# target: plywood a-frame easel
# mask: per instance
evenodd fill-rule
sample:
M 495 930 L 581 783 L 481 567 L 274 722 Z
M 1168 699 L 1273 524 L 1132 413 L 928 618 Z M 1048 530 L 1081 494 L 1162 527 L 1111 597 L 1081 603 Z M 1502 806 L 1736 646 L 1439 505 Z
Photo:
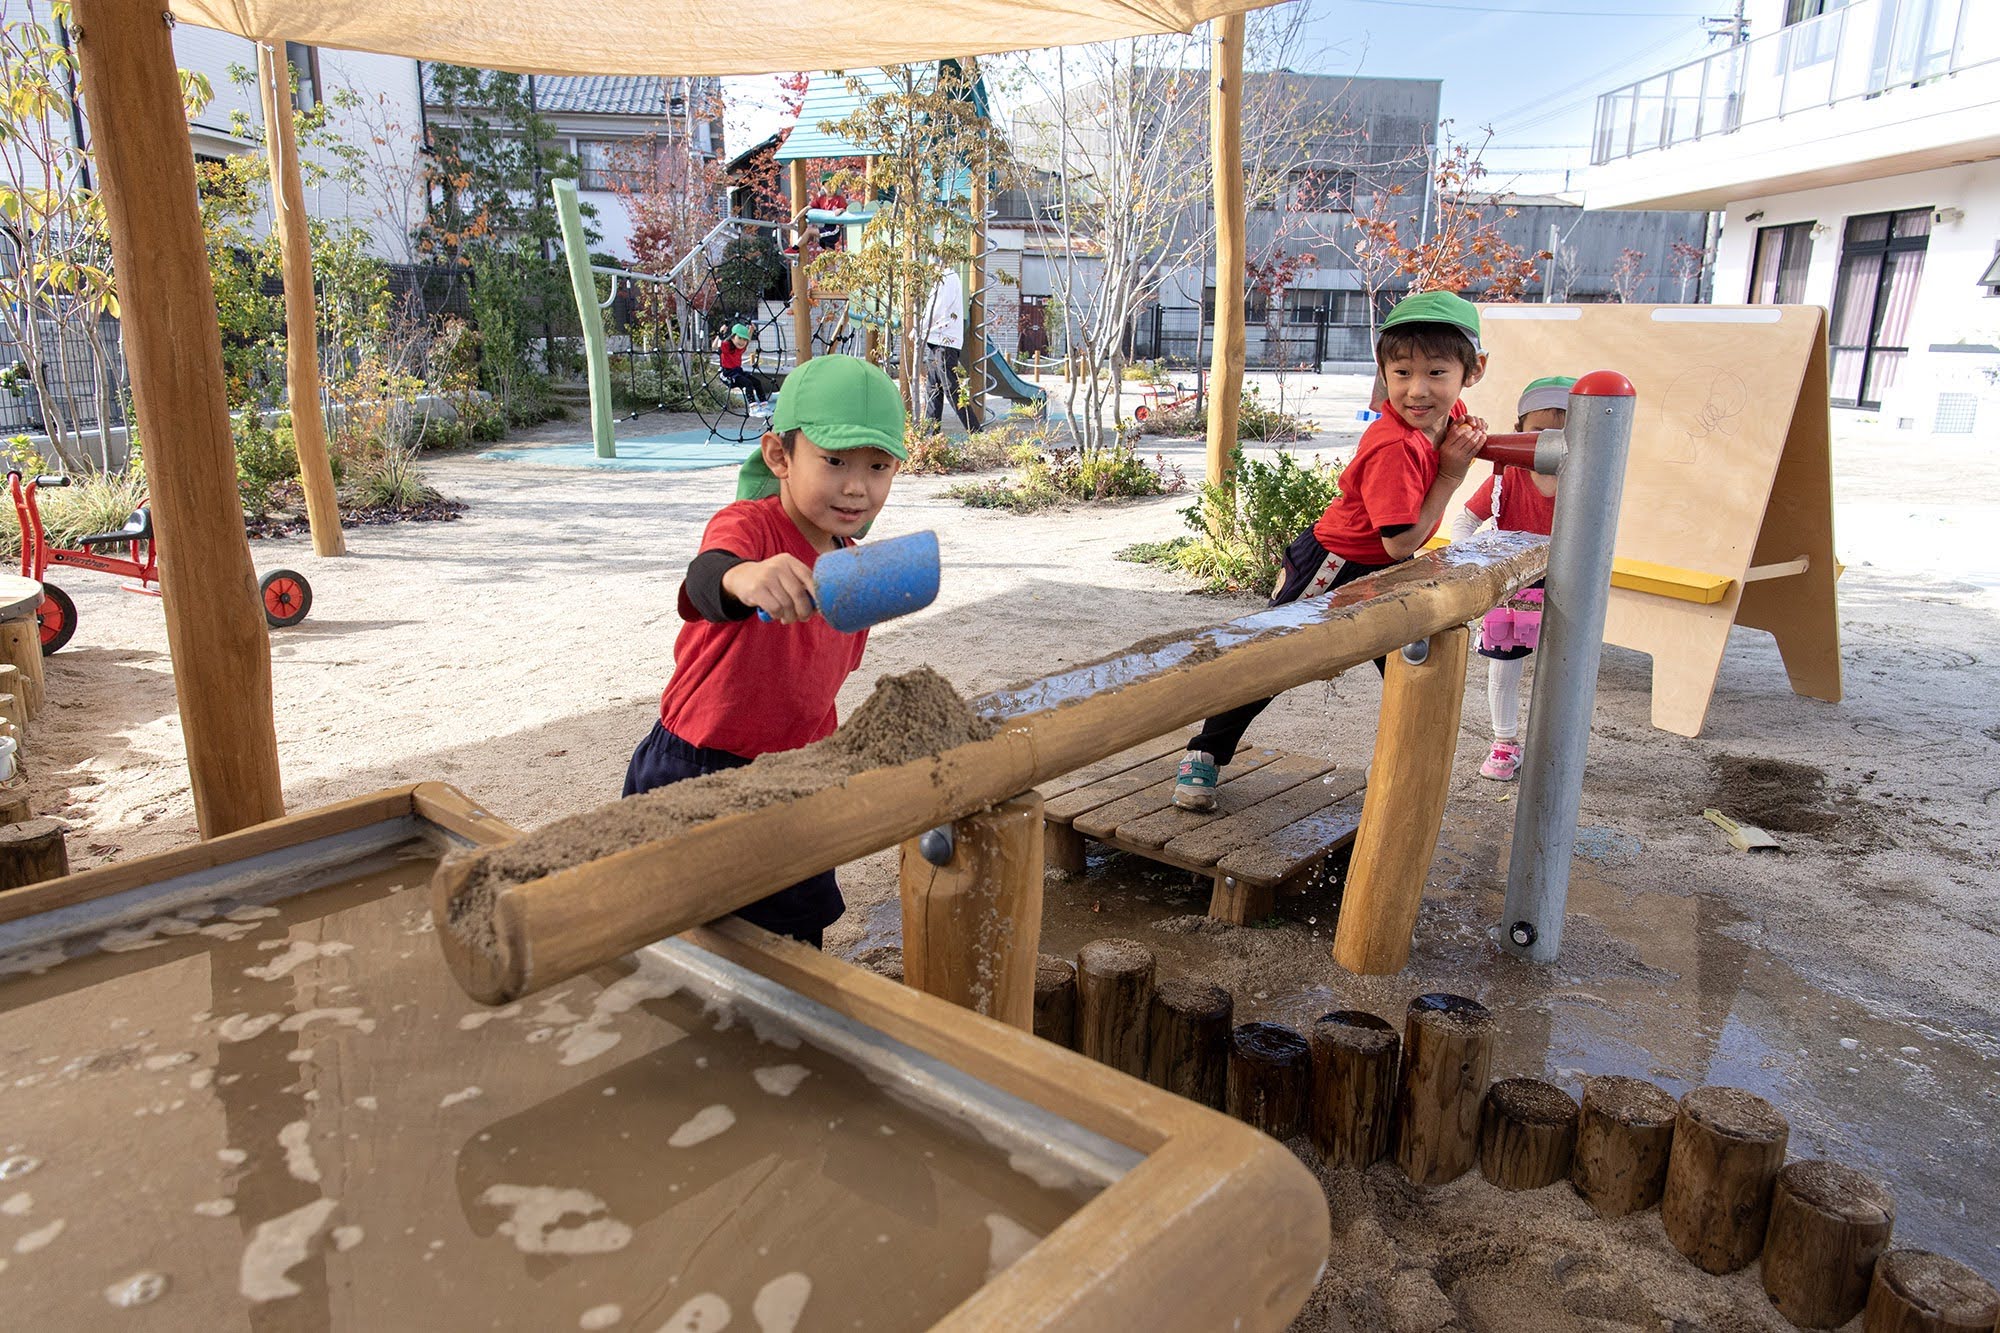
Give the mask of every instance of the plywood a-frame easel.
M 1648 653 L 1654 658 L 1652 722 L 1664 730 L 1694 737 L 1703 724 L 1732 625 L 1747 625 L 1773 634 L 1795 693 L 1837 702 L 1842 692 L 1835 585 L 1825 311 L 1817 306 L 1659 306 L 1609 305 L 1484 305 L 1481 312 L 1489 375 L 1466 394 L 1469 407 L 1496 429 L 1511 429 L 1519 389 L 1534 377 L 1614 368 L 1629 377 L 1637 390 L 1639 406 L 1619 521 L 1606 642 Z

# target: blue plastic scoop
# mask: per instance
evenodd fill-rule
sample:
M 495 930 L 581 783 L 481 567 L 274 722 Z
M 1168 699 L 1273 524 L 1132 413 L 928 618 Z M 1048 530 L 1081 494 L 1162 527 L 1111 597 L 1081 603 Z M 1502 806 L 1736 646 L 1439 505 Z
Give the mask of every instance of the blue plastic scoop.
M 934 531 L 924 532 L 842 548 L 819 557 L 814 566 L 815 601 L 822 617 L 834 628 L 848 634 L 927 607 L 938 596 L 940 577 L 939 543 Z M 771 619 L 760 610 L 760 619 Z

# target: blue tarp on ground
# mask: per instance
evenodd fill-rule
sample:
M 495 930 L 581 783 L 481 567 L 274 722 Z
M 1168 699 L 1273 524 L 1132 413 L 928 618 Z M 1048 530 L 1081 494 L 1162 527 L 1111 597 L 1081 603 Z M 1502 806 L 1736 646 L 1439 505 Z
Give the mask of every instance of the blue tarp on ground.
M 620 437 L 616 443 L 618 458 L 599 459 L 590 440 L 482 452 L 476 456 L 484 460 L 537 463 L 542 465 L 640 471 L 678 471 L 740 466 L 755 444 L 713 436 L 699 429 L 638 437 Z

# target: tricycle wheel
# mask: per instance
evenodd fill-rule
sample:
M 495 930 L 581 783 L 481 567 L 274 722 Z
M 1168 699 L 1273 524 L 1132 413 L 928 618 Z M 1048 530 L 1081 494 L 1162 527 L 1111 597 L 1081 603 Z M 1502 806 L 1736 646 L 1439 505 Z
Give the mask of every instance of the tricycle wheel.
M 1141 422 L 1147 420 L 1150 414 L 1150 409 L 1143 405 L 1134 408 L 1134 419 Z
M 64 647 L 72 638 L 77 622 L 77 612 L 73 601 L 67 593 L 52 583 L 44 583 L 42 587 L 44 596 L 37 612 L 42 652 L 45 657 Z
M 311 606 L 312 594 L 309 584 L 303 575 L 287 569 L 276 569 L 265 575 L 260 583 L 263 608 L 268 624 L 275 629 L 296 625 L 305 618 Z

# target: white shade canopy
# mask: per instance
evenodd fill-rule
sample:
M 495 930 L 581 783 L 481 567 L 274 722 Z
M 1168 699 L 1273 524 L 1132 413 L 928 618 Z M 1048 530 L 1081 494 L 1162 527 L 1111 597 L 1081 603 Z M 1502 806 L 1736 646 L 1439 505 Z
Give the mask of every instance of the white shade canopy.
M 398 0 L 170 0 L 174 18 L 264 41 L 291 41 L 480 67 L 533 73 L 729 75 L 869 66 L 1092 42 L 1141 34 L 1186 31 L 1214 17 L 1264 7 L 1277 0 L 752 0 Z

